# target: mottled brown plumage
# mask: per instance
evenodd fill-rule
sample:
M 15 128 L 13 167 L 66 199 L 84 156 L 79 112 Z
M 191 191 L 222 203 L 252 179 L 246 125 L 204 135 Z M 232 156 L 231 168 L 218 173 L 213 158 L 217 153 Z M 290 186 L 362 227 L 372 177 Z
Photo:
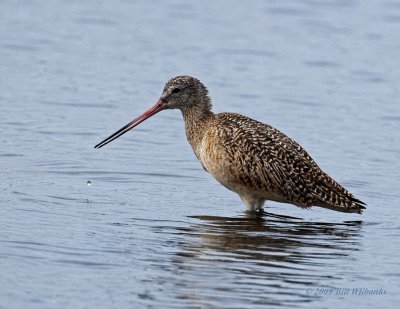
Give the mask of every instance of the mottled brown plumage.
M 101 147 L 129 130 L 152 115 L 163 109 L 180 109 L 183 115 L 187 138 L 204 169 L 214 176 L 216 180 L 229 189 L 237 192 L 250 211 L 260 211 L 266 200 L 289 203 L 302 207 L 320 206 L 338 211 L 361 213 L 365 204 L 354 196 L 324 172 L 301 146 L 278 130 L 270 126 L 244 116 L 233 113 L 226 113 L 214 114 L 211 110 L 212 105 L 206 87 L 197 79 L 187 76 L 178 76 L 167 82 L 160 100 L 147 112 L 96 146 Z

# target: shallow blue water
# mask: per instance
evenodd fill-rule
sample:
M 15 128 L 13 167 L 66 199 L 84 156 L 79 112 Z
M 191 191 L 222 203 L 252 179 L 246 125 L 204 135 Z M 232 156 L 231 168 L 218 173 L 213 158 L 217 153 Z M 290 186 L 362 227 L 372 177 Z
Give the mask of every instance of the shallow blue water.
M 264 308 L 268 307 L 333 308 L 340 306 L 362 308 L 373 305 L 393 309 L 399 301 L 400 169 L 400 72 L 397 68 L 400 51 L 400 1 L 201 1 L 156 1 L 148 2 L 112 1 L 2 1 L 0 5 L 0 104 L 1 109 L 0 282 L 0 308 L 111 308 Z M 170 77 L 183 74 L 195 75 L 208 86 L 216 111 L 231 111 L 244 114 L 275 126 L 303 145 L 322 168 L 369 205 L 364 215 L 345 214 L 317 208 L 307 211 L 285 204 L 268 202 L 267 211 L 272 214 L 261 219 L 245 216 L 240 198 L 219 185 L 201 168 L 185 138 L 181 116 L 178 111 L 165 111 L 101 150 L 93 150 L 94 145 L 149 107 L 159 96 L 165 83 Z M 378 290 L 380 295 L 372 295 L 354 289 Z

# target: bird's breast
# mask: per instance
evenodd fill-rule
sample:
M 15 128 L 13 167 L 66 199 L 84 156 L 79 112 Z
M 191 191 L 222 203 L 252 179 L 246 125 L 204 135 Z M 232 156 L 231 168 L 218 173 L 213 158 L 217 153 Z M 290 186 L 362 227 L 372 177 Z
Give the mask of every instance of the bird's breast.
M 235 174 L 232 170 L 232 160 L 231 156 L 227 153 L 218 137 L 214 132 L 210 131 L 205 134 L 202 139 L 198 146 L 197 151 L 195 150 L 197 156 L 201 162 L 203 166 L 209 173 L 213 175 L 216 180 L 226 187 L 234 191 L 235 191 L 235 182 L 236 184 Z

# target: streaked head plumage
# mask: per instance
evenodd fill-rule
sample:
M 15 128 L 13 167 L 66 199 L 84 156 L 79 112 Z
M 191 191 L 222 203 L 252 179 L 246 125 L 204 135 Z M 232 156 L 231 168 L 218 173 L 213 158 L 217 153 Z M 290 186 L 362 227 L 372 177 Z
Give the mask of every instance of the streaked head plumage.
M 165 86 L 163 92 L 161 96 L 161 100 L 167 103 L 167 108 L 172 109 L 179 109 L 183 110 L 190 107 L 195 105 L 209 109 L 211 109 L 210 99 L 208 96 L 208 90 L 201 81 L 193 77 L 189 76 L 176 76 L 168 81 Z

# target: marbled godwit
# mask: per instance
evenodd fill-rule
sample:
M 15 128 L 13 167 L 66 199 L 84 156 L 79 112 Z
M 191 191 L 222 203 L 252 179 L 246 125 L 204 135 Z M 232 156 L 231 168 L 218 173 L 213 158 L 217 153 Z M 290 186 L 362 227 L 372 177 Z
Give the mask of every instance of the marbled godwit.
M 147 111 L 95 146 L 95 148 L 100 148 L 127 132 L 148 118 L 165 109 L 180 109 L 183 115 L 185 126 L 186 136 L 203 168 L 225 187 L 237 193 L 250 211 L 261 211 L 266 200 L 288 203 L 305 208 L 317 206 L 343 212 L 361 213 L 365 204 L 354 196 L 324 172 L 300 145 L 275 128 L 244 116 L 233 113 L 224 113 L 214 114 L 211 109 L 212 105 L 207 89 L 198 79 L 187 76 L 178 76 L 168 81 L 159 100 Z

